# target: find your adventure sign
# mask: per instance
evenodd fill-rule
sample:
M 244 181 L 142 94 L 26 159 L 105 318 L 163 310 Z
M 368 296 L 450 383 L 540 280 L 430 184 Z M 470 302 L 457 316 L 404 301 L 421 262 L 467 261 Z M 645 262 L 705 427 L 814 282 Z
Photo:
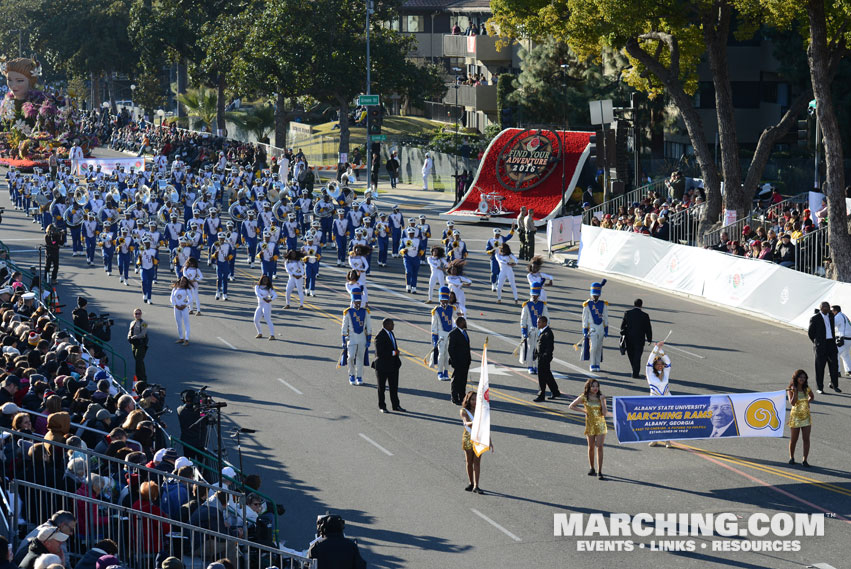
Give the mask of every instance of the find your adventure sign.
M 774 392 L 656 397 L 614 397 L 614 423 L 619 443 L 739 437 L 782 437 L 784 432 L 786 396 L 784 391 Z
M 558 166 L 562 151 L 560 139 L 552 131 L 542 130 L 526 130 L 518 133 L 511 138 L 498 155 L 496 177 L 500 184 L 505 188 L 512 191 L 522 191 L 530 189 L 538 185 L 546 179 Z

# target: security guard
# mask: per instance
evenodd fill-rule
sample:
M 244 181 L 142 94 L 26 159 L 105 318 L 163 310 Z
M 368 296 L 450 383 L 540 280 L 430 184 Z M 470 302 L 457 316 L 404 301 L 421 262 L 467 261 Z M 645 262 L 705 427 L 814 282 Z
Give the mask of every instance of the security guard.
M 549 320 L 548 310 L 545 302 L 540 299 L 543 283 L 537 282 L 532 285 L 531 292 L 531 299 L 523 303 L 521 314 L 521 333 L 522 341 L 519 362 L 526 365 L 530 374 L 537 374 L 537 355 L 535 351 L 538 341 L 538 319 L 543 316 Z
M 608 282 L 604 278 L 602 281 L 592 283 L 590 289 L 591 298 L 583 303 L 582 322 L 584 341 L 582 361 L 591 361 L 589 370 L 593 372 L 600 371 L 603 353 L 603 340 L 608 334 L 608 303 L 600 299 L 601 289 Z
M 363 385 L 362 377 L 365 358 L 371 343 L 372 334 L 371 330 L 370 313 L 368 309 L 362 307 L 362 292 L 360 288 L 354 288 L 351 294 L 352 305 L 343 311 L 342 327 L 341 331 L 343 347 L 345 351 L 343 359 L 346 360 L 349 377 L 349 384 L 354 385 Z
M 449 373 L 447 368 L 448 356 L 448 337 L 453 327 L 453 323 L 457 314 L 455 307 L 449 304 L 450 296 L 450 289 L 444 285 L 439 291 L 439 300 L 440 304 L 431 311 L 432 316 L 431 327 L 433 350 L 432 363 L 436 363 L 438 381 L 449 381 Z

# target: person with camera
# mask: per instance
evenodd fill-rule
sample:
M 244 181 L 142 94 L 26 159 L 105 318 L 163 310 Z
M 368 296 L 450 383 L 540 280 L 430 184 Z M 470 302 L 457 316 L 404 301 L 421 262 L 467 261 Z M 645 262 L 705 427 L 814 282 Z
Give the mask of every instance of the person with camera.
M 311 544 L 308 551 L 308 558 L 317 560 L 317 569 L 340 569 L 344 568 L 365 569 L 367 564 L 360 554 L 358 546 L 355 541 L 344 536 L 345 521 L 338 515 L 327 515 L 317 519 L 317 531 L 318 539 Z
M 46 260 L 44 270 L 44 277 L 46 281 L 48 273 L 52 271 L 50 282 L 55 283 L 57 279 L 59 266 L 59 250 L 62 244 L 63 238 L 63 232 L 53 224 L 49 224 L 46 230 L 45 241 Z
M 206 420 L 202 420 L 199 394 L 196 390 L 186 389 L 181 394 L 184 404 L 178 407 L 177 412 L 180 429 L 180 440 L 185 443 L 183 453 L 186 458 L 203 460 L 203 456 L 194 449 L 203 449 L 206 444 Z
M 142 318 L 142 309 L 136 308 L 134 312 L 134 319 L 131 323 L 128 332 L 127 339 L 130 344 L 135 363 L 135 377 L 136 381 L 147 381 L 147 375 L 144 360 L 148 347 L 147 324 Z

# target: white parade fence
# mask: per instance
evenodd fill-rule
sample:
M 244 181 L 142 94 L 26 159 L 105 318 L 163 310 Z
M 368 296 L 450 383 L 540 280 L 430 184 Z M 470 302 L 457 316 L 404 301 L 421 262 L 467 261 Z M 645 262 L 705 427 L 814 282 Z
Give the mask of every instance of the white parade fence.
M 733 256 L 720 252 L 667 242 L 649 236 L 586 225 L 582 228 L 578 263 L 579 267 L 591 271 L 627 276 L 657 288 L 702 298 L 719 305 L 787 324 L 800 329 L 807 329 L 810 317 L 822 301 L 851 307 L 851 283 L 838 282 L 790 269 L 765 261 Z

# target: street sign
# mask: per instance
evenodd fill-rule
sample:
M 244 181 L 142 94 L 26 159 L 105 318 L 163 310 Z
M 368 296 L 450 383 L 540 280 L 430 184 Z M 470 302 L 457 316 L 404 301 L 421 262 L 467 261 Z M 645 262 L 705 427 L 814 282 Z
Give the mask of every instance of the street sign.
M 358 95 L 358 106 L 368 106 L 379 105 L 379 95 Z
M 589 101 L 589 106 L 591 122 L 592 125 L 609 124 L 613 122 L 613 107 L 611 98 L 606 100 Z
M 386 141 L 388 135 L 384 134 L 380 134 L 378 135 L 374 135 L 370 136 L 371 140 L 377 142 Z

